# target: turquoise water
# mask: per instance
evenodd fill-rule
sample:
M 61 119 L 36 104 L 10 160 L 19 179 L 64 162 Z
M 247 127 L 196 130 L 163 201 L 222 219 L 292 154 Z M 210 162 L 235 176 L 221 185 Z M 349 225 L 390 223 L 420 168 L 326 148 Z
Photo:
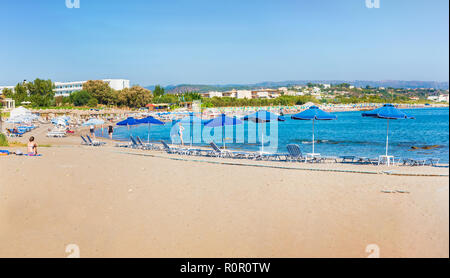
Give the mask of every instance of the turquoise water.
M 433 157 L 440 158 L 441 162 L 448 163 L 449 159 L 449 108 L 426 108 L 422 109 L 412 109 L 403 111 L 416 118 L 411 120 L 389 120 L 389 154 L 397 157 L 408 158 L 428 158 Z M 315 152 L 324 155 L 352 155 L 374 157 L 385 153 L 386 135 L 386 120 L 361 117 L 361 112 L 337 112 L 338 119 L 334 121 L 315 121 Z M 292 143 L 299 144 L 303 152 L 308 153 L 312 151 L 312 122 L 292 120 L 287 114 L 286 121 L 278 123 L 278 137 L 266 123 L 264 151 L 286 153 L 286 145 Z M 233 138 L 233 142 L 226 140 L 226 146 L 230 149 L 257 151 L 261 149 L 261 132 L 263 125 L 245 122 L 237 127 L 227 127 L 225 138 Z M 190 134 L 195 134 L 197 143 L 193 145 L 207 145 L 211 139 L 204 134 L 215 135 L 214 140 L 218 145 L 222 145 L 222 128 L 212 129 L 198 127 L 191 133 L 189 125 L 184 125 L 185 129 L 183 137 L 186 145 L 190 142 Z M 151 126 L 150 141 L 164 140 L 175 143 L 180 143 L 177 134 L 178 127 L 168 123 L 163 126 Z M 127 140 L 130 134 L 140 137 L 143 141 L 147 141 L 148 126 L 140 125 L 129 129 L 125 127 L 115 127 L 114 139 Z M 431 149 L 412 149 L 412 147 L 420 147 L 437 145 L 438 147 Z M 100 136 L 99 129 L 96 134 Z M 239 134 L 244 136 L 235 136 Z

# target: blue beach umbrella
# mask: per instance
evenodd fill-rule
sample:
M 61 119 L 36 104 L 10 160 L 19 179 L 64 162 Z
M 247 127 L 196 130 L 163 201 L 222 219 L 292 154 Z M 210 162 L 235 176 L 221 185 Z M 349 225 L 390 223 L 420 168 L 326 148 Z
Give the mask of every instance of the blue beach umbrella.
M 266 123 L 272 121 L 285 121 L 285 119 L 283 116 L 279 116 L 275 114 L 265 110 L 261 110 L 263 111 L 258 111 L 254 113 L 244 116 L 242 119 L 246 121 L 252 121 L 256 123 Z M 264 138 L 263 140 L 264 132 L 264 128 L 262 132 L 261 143 L 261 152 L 263 152 L 264 148 Z
M 307 109 L 297 114 L 291 116 L 292 119 L 297 120 L 312 120 L 313 125 L 312 126 L 312 153 L 314 153 L 315 149 L 315 140 L 314 136 L 315 120 L 336 120 L 337 116 L 324 111 L 320 109 L 316 106 L 311 106 Z
M 261 111 L 255 112 L 255 113 L 244 116 L 242 119 L 246 121 L 250 120 L 257 123 L 264 123 L 277 120 L 278 121 L 285 121 L 285 119 L 283 116 L 279 116 L 275 114 L 265 110 L 263 110 Z
M 389 130 L 389 120 L 402 119 L 414 119 L 414 117 L 409 116 L 391 104 L 386 104 L 382 107 L 363 113 L 362 114 L 363 117 L 369 117 L 382 119 L 386 119 L 387 121 L 387 126 L 386 147 L 386 156 L 388 156 L 388 152 Z
M 140 124 L 140 122 L 136 119 L 132 117 L 129 117 L 125 120 L 121 121 L 117 123 L 116 124 L 116 125 L 121 126 L 131 126 Z
M 148 142 L 150 142 L 149 137 L 150 139 L 150 128 L 151 124 L 160 125 L 164 125 L 165 123 L 151 116 L 148 116 L 148 117 L 141 119 L 137 120 L 139 123 L 144 124 L 148 124 Z
M 132 126 L 140 124 L 140 122 L 136 119 L 132 117 L 128 117 L 128 118 L 124 120 L 117 123 L 116 124 L 116 125 L 121 126 L 127 126 L 128 130 L 130 130 L 129 127 Z
M 224 137 L 225 133 L 225 129 L 224 126 L 229 125 L 227 126 L 242 124 L 242 121 L 238 119 L 235 117 L 232 118 L 225 115 L 226 114 L 221 114 L 220 116 L 210 120 L 205 123 L 205 126 L 210 127 L 217 127 L 221 126 L 222 128 L 222 136 L 223 146 L 225 149 L 225 141 Z

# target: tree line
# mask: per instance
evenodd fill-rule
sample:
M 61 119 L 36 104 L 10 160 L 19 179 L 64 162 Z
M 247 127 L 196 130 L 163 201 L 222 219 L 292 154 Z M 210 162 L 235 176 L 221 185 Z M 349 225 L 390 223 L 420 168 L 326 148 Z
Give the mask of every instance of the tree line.
M 9 89 L 3 89 L 3 98 L 13 98 L 17 105 L 30 101 L 32 107 L 46 107 L 65 106 L 88 107 L 107 106 L 135 108 L 139 108 L 144 107 L 148 104 L 169 103 L 172 108 L 181 107 L 187 102 L 191 102 L 199 99 L 204 107 L 268 106 L 277 105 L 288 106 L 305 104 L 306 102 L 323 103 L 353 103 L 370 102 L 374 103 L 379 102 L 393 102 L 400 103 L 411 102 L 406 95 L 399 93 L 393 93 L 389 90 L 380 90 L 376 96 L 372 88 L 367 88 L 360 91 L 356 90 L 348 90 L 348 94 L 344 95 L 336 95 L 329 98 L 323 98 L 319 100 L 310 94 L 299 96 L 288 96 L 286 95 L 271 99 L 240 99 L 228 97 L 222 97 L 204 98 L 197 92 L 188 92 L 177 94 L 167 94 L 162 86 L 156 85 L 153 92 L 137 85 L 119 90 L 112 89 L 109 84 L 100 80 L 91 80 L 84 83 L 81 91 L 74 92 L 68 96 L 55 96 L 54 91 L 54 86 L 51 80 L 37 79 L 31 82 L 18 83 L 13 90 Z M 343 84 L 338 85 L 342 88 L 348 88 L 349 84 Z M 315 86 L 312 83 L 307 86 Z

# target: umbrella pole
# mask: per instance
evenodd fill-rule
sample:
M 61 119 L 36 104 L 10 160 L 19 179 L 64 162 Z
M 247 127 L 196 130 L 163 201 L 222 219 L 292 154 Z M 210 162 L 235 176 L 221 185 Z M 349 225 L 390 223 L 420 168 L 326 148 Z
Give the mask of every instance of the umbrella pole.
M 389 133 L 389 119 L 387 119 L 387 130 L 386 145 L 386 158 L 388 155 L 388 149 Z
M 223 124 L 222 129 L 222 135 L 223 145 L 223 149 L 225 149 L 225 127 Z
M 264 130 L 265 126 L 263 125 L 262 131 L 261 144 L 262 142 L 261 151 L 263 154 L 264 150 Z
M 315 119 L 313 119 L 313 123 L 312 136 L 312 151 L 313 155 L 315 151 L 315 147 L 314 142 L 315 144 L 314 140 L 315 141 L 314 135 Z
M 148 125 L 148 142 L 149 144 L 150 132 L 150 122 Z

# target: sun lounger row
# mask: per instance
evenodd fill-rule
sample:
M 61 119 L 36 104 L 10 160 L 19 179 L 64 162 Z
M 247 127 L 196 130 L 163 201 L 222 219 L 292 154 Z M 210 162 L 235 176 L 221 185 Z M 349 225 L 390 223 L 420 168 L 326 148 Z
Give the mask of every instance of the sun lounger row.
M 171 146 L 166 142 L 162 140 L 161 144 L 143 143 L 141 139 L 137 136 L 135 138 L 131 136 L 129 143 L 119 143 L 115 145 L 118 147 L 124 147 L 136 149 L 151 150 L 162 150 L 170 154 L 189 155 L 225 158 L 246 159 L 270 161 L 278 161 L 302 162 L 321 163 L 327 162 L 378 165 L 380 164 L 379 159 L 359 156 L 324 156 L 316 154 L 313 156 L 303 154 L 299 145 L 295 144 L 291 144 L 287 145 L 287 153 L 273 153 L 251 152 L 227 150 L 219 148 L 216 143 L 212 142 L 210 144 L 211 149 L 174 146 Z M 434 159 L 434 158 L 423 160 L 409 159 L 398 159 L 394 161 L 393 165 L 409 165 L 413 166 L 422 165 L 427 165 L 436 166 L 440 159 Z

